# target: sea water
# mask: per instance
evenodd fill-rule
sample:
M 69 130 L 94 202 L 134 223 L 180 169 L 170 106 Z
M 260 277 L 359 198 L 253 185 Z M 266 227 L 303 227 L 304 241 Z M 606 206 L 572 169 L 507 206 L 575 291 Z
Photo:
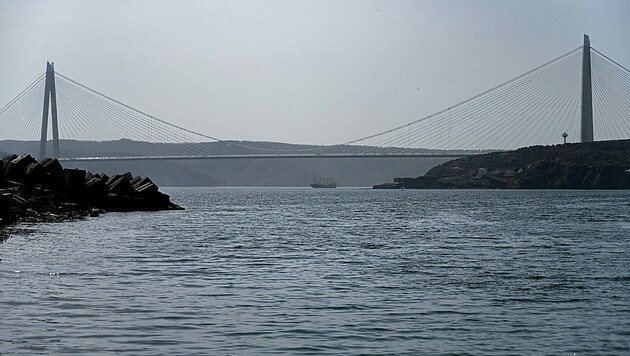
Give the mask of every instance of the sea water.
M 9 237 L 0 244 L 0 354 L 56 354 L 63 353 L 148 355 L 153 354 L 404 354 L 461 355 L 551 354 L 560 355 L 630 354 L 630 191 L 603 191 L 377 190 L 367 189 L 163 188 L 186 211 L 108 213 L 96 218 L 62 223 L 21 225 L 9 228 Z

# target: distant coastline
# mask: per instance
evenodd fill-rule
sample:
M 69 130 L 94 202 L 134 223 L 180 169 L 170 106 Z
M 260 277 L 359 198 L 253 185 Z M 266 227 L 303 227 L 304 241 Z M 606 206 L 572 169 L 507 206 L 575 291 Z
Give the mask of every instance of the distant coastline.
M 630 189 L 630 140 L 616 140 L 585 143 L 579 143 L 548 146 L 533 146 L 511 151 L 490 153 L 458 159 L 443 163 L 429 170 L 424 176 L 395 178 L 393 182 L 374 185 L 373 189 L 583 189 Z
M 264 160 L 253 159 L 223 160 L 130 161 L 78 162 L 64 162 L 64 167 L 114 175 L 118 173 L 130 171 L 135 175 L 148 176 L 159 187 L 223 187 L 231 186 L 268 187 L 308 187 L 315 176 L 334 177 L 338 187 L 371 187 L 374 183 L 388 181 L 395 176 L 406 176 L 423 174 L 439 163 L 445 162 L 448 158 L 351 158 L 329 159 L 303 159 L 275 158 Z M 146 155 L 146 152 L 165 153 L 174 148 L 164 144 L 125 140 L 105 141 L 101 142 L 68 140 L 60 140 L 62 157 L 101 156 L 131 156 Z M 8 153 L 26 153 L 34 156 L 39 153 L 40 141 L 0 141 L 0 150 Z M 297 151 L 317 147 L 307 145 L 266 142 L 239 141 L 239 144 L 264 148 L 268 152 Z M 229 142 L 219 142 L 211 144 L 217 152 L 233 150 Z M 347 153 L 347 147 L 329 147 L 325 153 Z M 205 144 L 193 144 L 196 150 L 202 151 Z M 243 154 L 257 153 L 244 149 L 234 153 Z

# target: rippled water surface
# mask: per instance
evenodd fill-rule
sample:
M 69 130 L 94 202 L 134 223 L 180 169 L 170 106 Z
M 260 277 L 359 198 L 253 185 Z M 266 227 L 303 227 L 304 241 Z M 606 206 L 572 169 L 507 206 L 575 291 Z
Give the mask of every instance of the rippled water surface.
M 630 192 L 538 191 L 382 191 L 359 189 L 177 189 L 165 189 L 174 201 L 188 208 L 183 212 L 113 213 L 76 222 L 19 226 L 0 246 L 0 354 L 100 353 L 125 354 L 551 354 L 561 355 L 630 354 Z

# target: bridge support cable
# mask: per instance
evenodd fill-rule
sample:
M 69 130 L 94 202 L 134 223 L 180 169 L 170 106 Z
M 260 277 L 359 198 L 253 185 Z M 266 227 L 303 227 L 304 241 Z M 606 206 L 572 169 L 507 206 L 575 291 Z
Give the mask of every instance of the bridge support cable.
M 97 124 L 102 127 L 106 127 L 108 130 L 100 130 L 92 132 L 96 137 L 89 137 L 90 140 L 100 141 L 99 136 L 106 135 L 106 139 L 123 139 L 121 138 L 135 139 L 139 138 L 151 142 L 158 141 L 150 137 L 145 137 L 145 131 L 147 127 L 148 116 L 137 116 L 130 113 L 122 107 L 106 99 L 106 98 L 70 85 L 67 82 L 59 81 L 65 84 L 65 91 L 73 106 L 82 112 L 80 119 L 85 123 Z M 178 140 L 171 137 L 175 142 Z
M 501 94 L 498 91 L 507 87 L 514 86 L 514 84 L 524 83 L 530 76 L 542 70 L 547 67 L 551 66 L 557 62 L 561 62 L 568 57 L 572 57 L 582 49 L 579 47 L 558 57 L 521 75 L 470 98 L 448 108 L 433 114 L 404 125 L 399 126 L 379 133 L 344 143 L 349 145 L 360 143 L 365 144 L 375 142 L 375 139 L 379 139 L 393 132 L 405 129 L 409 127 L 421 127 L 417 124 L 435 119 L 449 110 L 460 109 L 462 113 L 469 113 L 466 109 L 476 102 L 483 102 L 485 99 L 490 100 Z M 429 145 L 421 144 L 419 146 L 430 148 Z M 438 146 L 445 147 L 443 140 Z M 451 124 L 455 123 L 455 119 L 451 118 Z M 569 62 L 576 62 L 573 58 Z
M 150 138 L 140 138 L 135 134 L 138 130 L 142 131 L 144 127 L 132 121 L 127 121 L 121 120 L 120 109 L 97 97 L 96 98 L 81 90 L 71 92 L 66 94 L 67 89 L 64 85 L 64 93 L 68 100 L 66 103 L 68 108 L 73 111 L 80 113 L 71 119 L 77 119 L 72 124 L 82 130 L 79 133 L 80 137 L 84 137 L 92 141 L 111 141 L 120 140 L 126 137 L 125 145 L 127 149 L 132 149 L 137 154 L 149 154 L 150 151 L 142 141 L 150 141 Z M 126 131 L 128 135 L 124 135 Z
M 577 75 L 571 75 L 571 69 L 567 75 L 561 75 L 550 80 L 549 86 L 536 95 L 528 95 L 530 99 L 524 102 L 525 105 L 521 106 L 522 112 L 522 122 L 517 121 L 520 125 L 516 127 L 510 134 L 505 136 L 513 136 L 512 141 L 515 147 L 521 147 L 541 142 L 548 143 L 558 143 L 562 130 L 554 133 L 550 132 L 553 125 L 563 121 L 565 122 L 572 119 L 568 117 L 560 117 L 557 114 L 557 108 L 569 102 L 571 97 L 579 93 L 579 84 Z M 504 136 L 500 132 L 499 137 Z M 548 134 L 554 135 L 550 138 Z
M 167 122 L 151 115 L 143 112 L 119 101 L 97 91 L 83 85 L 57 72 L 58 76 L 75 85 L 93 94 L 97 97 L 100 97 L 127 109 L 131 112 L 133 112 L 141 116 L 151 118 L 156 121 L 168 127 L 170 127 L 192 135 L 202 137 L 208 139 L 212 141 L 221 141 L 220 139 L 210 136 L 198 133 L 176 125 Z
M 603 82 L 598 80 L 593 83 L 594 85 L 595 92 L 593 96 L 593 101 L 597 107 L 607 107 L 612 103 L 610 90 Z M 618 130 L 618 128 L 613 128 L 614 124 L 610 123 L 615 121 L 613 118 L 615 115 L 614 111 L 608 109 L 606 114 L 602 114 L 598 113 L 598 116 L 606 117 L 609 122 L 607 123 L 599 123 L 597 133 L 598 131 L 598 135 L 606 136 L 610 136 L 614 134 L 614 132 Z
M 10 108 L 17 102 L 19 101 L 25 96 L 36 86 L 42 82 L 45 78 L 46 73 L 44 73 L 30 84 L 21 92 L 13 99 L 3 107 L 0 110 L 0 115 L 1 115 Z
M 621 139 L 630 137 L 630 71 L 594 49 L 593 50 L 592 62 L 593 100 L 593 109 L 595 133 L 596 140 L 609 139 Z
M 169 123 L 152 116 L 85 86 L 57 72 L 59 85 L 63 87 L 65 96 L 72 99 L 68 100 L 72 105 L 83 108 L 71 110 L 83 112 L 78 118 L 85 122 L 98 122 L 109 125 L 110 129 L 107 134 L 90 131 L 82 131 L 83 137 L 87 133 L 90 140 L 102 141 L 105 134 L 108 140 L 120 139 L 120 137 L 131 138 L 134 142 L 127 142 L 126 145 L 137 144 L 153 151 L 152 155 L 177 155 L 178 157 L 228 154 L 228 150 L 232 154 L 244 151 L 248 153 L 252 151 L 259 151 L 279 153 L 290 152 L 312 152 L 325 150 L 326 146 L 312 146 L 302 149 L 280 150 L 276 148 L 270 149 L 249 145 L 236 141 L 221 141 L 214 137 L 197 133 Z M 155 147 L 149 148 L 143 142 L 163 143 L 163 150 L 155 153 Z M 80 122 L 80 127 L 87 126 Z M 70 134 L 76 134 L 76 132 L 66 132 Z
M 46 74 L 44 73 L 29 85 L 19 94 L 0 110 L 0 131 L 3 135 L 0 139 L 5 140 L 26 141 L 33 140 L 41 134 L 40 129 L 42 110 L 41 101 L 44 88 Z
M 547 143 L 556 143 L 562 132 L 555 133 L 551 131 L 560 127 L 572 126 L 569 122 L 575 121 L 573 114 L 579 98 L 579 69 L 581 54 L 578 48 L 572 51 L 507 82 L 449 108 L 402 126 L 358 140 L 348 142 L 348 144 L 362 143 L 371 146 L 388 147 L 396 146 L 405 148 L 404 152 L 409 152 L 421 148 L 439 150 L 465 148 L 483 150 L 516 148 L 520 145 Z M 574 124 L 570 131 L 577 133 L 577 128 Z M 374 147 L 363 150 L 367 152 L 374 150 Z M 540 142 L 541 134 L 546 141 Z
M 163 121 L 86 87 L 67 77 L 57 73 L 59 86 L 64 98 L 73 126 L 80 128 L 80 132 L 64 129 L 64 135 L 81 135 L 83 140 L 87 139 L 93 141 L 108 141 L 125 139 L 125 146 L 132 146 L 135 154 L 151 155 L 169 154 L 178 156 L 220 154 L 225 153 L 207 140 L 218 140 L 210 136 L 200 134 Z M 148 142 L 161 144 L 157 146 L 145 144 Z
M 84 93 L 71 90 L 60 79 L 59 84 L 60 91 L 65 99 L 63 108 L 70 114 L 66 116 L 64 121 L 66 130 L 63 131 L 65 137 L 76 139 L 80 138 L 91 141 L 113 141 L 122 139 L 121 133 L 125 131 L 133 132 L 135 128 L 131 125 L 124 127 L 119 120 L 113 119 L 116 116 L 95 100 L 89 100 L 84 97 Z M 128 143 L 136 146 L 134 140 Z
M 324 150 L 330 146 L 308 146 L 302 149 L 281 150 L 277 148 L 270 149 L 246 144 L 236 141 L 228 141 L 195 132 L 159 119 L 79 83 L 57 72 L 59 87 L 63 86 L 64 95 L 69 103 L 75 107 L 66 110 L 75 113 L 80 112 L 80 115 L 72 115 L 79 127 L 93 127 L 94 123 L 98 122 L 99 131 L 89 130 L 81 131 L 81 136 L 85 139 L 96 141 L 113 140 L 124 138 L 130 139 L 134 142 L 126 142 L 126 145 L 136 144 L 152 151 L 153 155 L 199 156 L 258 151 L 279 153 L 314 152 Z M 149 148 L 144 142 L 159 143 L 163 144 L 163 150 L 155 151 L 155 147 Z M 75 135 L 79 133 L 75 130 L 65 129 L 66 135 Z M 103 130 L 103 125 L 107 125 L 110 130 Z
M 191 153 L 185 150 L 187 141 L 185 133 L 175 127 L 168 131 L 169 126 L 161 124 L 155 125 L 156 119 L 150 115 L 131 109 L 126 105 L 119 105 L 117 101 L 92 90 L 85 90 L 83 85 L 75 85 L 75 81 L 69 81 L 64 79 L 59 82 L 64 84 L 66 91 L 73 92 L 69 97 L 75 98 L 72 104 L 78 107 L 82 107 L 83 113 L 80 120 L 89 122 L 92 127 L 96 122 L 101 128 L 108 127 L 106 138 L 99 132 L 92 132 L 98 136 L 90 139 L 98 141 L 126 139 L 124 143 L 127 148 L 132 147 L 135 154 L 143 153 L 150 154 L 153 149 L 146 142 L 161 143 L 160 148 L 168 147 L 171 152 L 175 150 L 177 154 Z
M 558 78 L 565 76 L 554 68 L 556 66 L 548 66 L 545 71 L 541 71 L 524 80 L 496 91 L 495 95 L 490 96 L 471 104 L 472 108 L 462 107 L 451 109 L 456 112 L 450 116 L 455 116 L 457 130 L 453 129 L 452 118 L 444 122 L 438 127 L 442 130 L 447 130 L 451 131 L 450 137 L 457 145 L 461 145 L 468 141 L 483 142 L 488 142 L 494 137 L 493 142 L 498 146 L 485 148 L 503 148 L 502 138 L 510 138 L 510 134 L 522 130 L 524 125 L 528 125 L 533 122 L 528 115 L 540 113 L 536 106 L 542 105 L 546 98 L 554 97 L 557 91 Z M 432 144 L 437 144 L 438 140 L 430 135 L 430 131 L 426 140 L 433 140 Z
M 602 92 L 594 103 L 594 115 L 595 127 L 598 128 L 602 125 L 617 126 L 611 130 L 616 131 L 608 138 L 626 138 L 630 137 L 630 71 L 593 49 L 594 50 L 593 61 L 593 82 Z M 598 136 L 597 139 L 603 139 Z
M 456 119 L 462 123 L 457 122 L 453 130 L 453 124 L 444 124 L 440 128 L 450 127 L 451 135 L 451 141 L 458 145 L 465 145 L 469 142 L 484 143 L 490 143 L 495 146 L 478 147 L 489 149 L 511 148 L 507 143 L 515 145 L 514 138 L 525 138 L 525 129 L 536 123 L 541 124 L 544 120 L 532 120 L 541 115 L 541 107 L 548 104 L 545 100 L 555 97 L 559 91 L 558 84 L 563 84 L 567 82 L 558 82 L 558 78 L 565 78 L 565 74 L 555 69 L 556 65 L 547 67 L 547 69 L 513 84 L 503 90 L 497 91 L 497 95 L 486 100 L 479 100 L 479 110 L 470 110 L 466 107 L 458 107 Z M 439 142 L 432 142 L 433 145 Z M 429 138 L 435 141 L 435 138 Z

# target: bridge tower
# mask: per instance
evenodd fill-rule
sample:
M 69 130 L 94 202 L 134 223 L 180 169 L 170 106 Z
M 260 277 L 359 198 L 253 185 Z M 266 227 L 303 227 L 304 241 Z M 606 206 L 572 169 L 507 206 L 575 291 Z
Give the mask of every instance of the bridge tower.
M 581 142 L 590 142 L 594 141 L 593 132 L 593 120 L 592 97 L 591 74 L 591 67 L 590 44 L 589 36 L 585 34 L 584 38 L 582 66 L 582 83 L 581 112 Z
M 52 121 L 53 149 L 53 157 L 58 158 L 59 156 L 59 144 L 58 129 L 57 110 L 56 93 L 55 82 L 54 63 L 47 62 L 44 96 L 42 121 L 42 125 L 40 145 L 40 153 L 39 158 L 42 159 L 46 157 L 49 109 L 50 104 L 50 110 Z

